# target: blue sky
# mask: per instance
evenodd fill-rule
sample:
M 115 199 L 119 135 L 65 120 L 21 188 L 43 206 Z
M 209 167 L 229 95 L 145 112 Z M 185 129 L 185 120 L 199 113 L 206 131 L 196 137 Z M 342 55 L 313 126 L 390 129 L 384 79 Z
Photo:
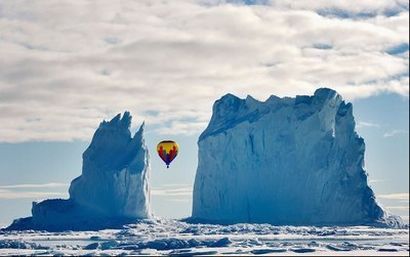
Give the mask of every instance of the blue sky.
M 155 154 L 151 156 L 152 163 L 153 209 L 158 216 L 180 217 L 189 216 L 191 205 L 191 190 L 197 162 L 196 140 L 209 120 L 213 102 L 228 91 L 244 98 L 248 94 L 265 101 L 270 95 L 289 96 L 313 93 L 316 88 L 326 86 L 337 90 L 347 101 L 353 101 L 358 133 L 366 139 L 366 164 L 371 184 L 382 203 L 395 213 L 408 216 L 408 187 L 409 161 L 408 157 L 409 105 L 409 6 L 408 1 L 366 0 L 355 3 L 344 1 L 235 1 L 209 0 L 141 1 L 57 1 L 2 0 L 0 4 L 0 128 L 0 207 L 5 210 L 0 214 L 0 223 L 5 224 L 13 218 L 28 215 L 32 200 L 53 197 L 65 197 L 69 181 L 81 173 L 81 156 L 99 122 L 127 109 L 134 115 L 133 130 L 145 119 L 147 126 L 146 140 L 150 149 L 154 149 L 157 141 L 167 138 L 177 139 L 181 146 L 181 152 L 170 170 L 166 170 Z

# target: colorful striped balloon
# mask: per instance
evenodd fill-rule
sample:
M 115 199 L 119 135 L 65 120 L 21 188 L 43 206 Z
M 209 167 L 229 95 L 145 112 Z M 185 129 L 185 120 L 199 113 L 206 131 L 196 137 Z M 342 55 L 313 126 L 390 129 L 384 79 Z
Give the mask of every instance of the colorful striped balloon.
M 168 169 L 170 164 L 173 160 L 174 160 L 177 155 L 179 150 L 179 146 L 178 145 L 175 141 L 169 140 L 165 140 L 158 143 L 157 148 L 157 150 L 158 154 L 163 161 L 164 161 L 167 166 Z

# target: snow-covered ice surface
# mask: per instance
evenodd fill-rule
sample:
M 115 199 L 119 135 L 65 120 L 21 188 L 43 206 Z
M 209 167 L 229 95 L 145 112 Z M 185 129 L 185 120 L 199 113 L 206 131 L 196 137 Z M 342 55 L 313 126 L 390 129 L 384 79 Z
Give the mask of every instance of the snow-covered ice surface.
M 346 103 L 338 93 L 331 89 L 320 88 L 312 96 L 280 97 L 272 96 L 264 102 L 258 101 L 249 96 L 244 100 L 228 93 L 214 103 L 211 121 L 199 139 L 198 167 L 194 185 L 192 219 L 198 221 L 223 224 L 244 223 L 268 223 L 278 225 L 382 225 L 399 226 L 401 222 L 400 218 L 389 215 L 376 202 L 372 189 L 368 185 L 364 164 L 365 142 L 356 132 L 351 103 Z
M 227 255 L 301 255 L 305 254 L 326 255 L 409 255 L 409 229 L 378 228 L 365 226 L 345 227 L 282 226 L 275 226 L 267 224 L 245 224 L 225 225 L 191 224 L 175 220 L 159 219 L 152 219 L 129 225 L 121 229 L 110 229 L 97 231 L 67 232 L 13 231 L 0 231 L 0 255 L 100 255 L 168 255 L 181 256 L 226 254 Z

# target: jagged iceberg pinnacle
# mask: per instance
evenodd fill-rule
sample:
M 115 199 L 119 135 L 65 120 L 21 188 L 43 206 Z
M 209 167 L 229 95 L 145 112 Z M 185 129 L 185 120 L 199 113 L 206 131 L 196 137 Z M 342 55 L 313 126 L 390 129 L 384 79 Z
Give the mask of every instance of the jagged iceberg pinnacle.
M 331 89 L 317 89 L 313 96 L 301 96 L 280 98 L 273 95 L 263 103 L 249 96 L 244 100 L 228 93 L 214 103 L 211 121 L 199 139 L 199 162 L 194 186 L 192 219 L 220 223 L 254 222 L 261 223 L 303 225 L 341 225 L 374 224 L 386 221 L 386 214 L 377 203 L 373 192 L 367 183 L 367 177 L 364 167 L 365 141 L 355 133 L 355 123 L 352 112 L 352 104 L 344 102 L 341 96 Z
M 71 199 L 80 204 L 108 216 L 116 216 L 132 218 L 146 218 L 150 216 L 149 211 L 149 199 L 148 170 L 149 165 L 148 160 L 148 153 L 143 136 L 144 123 L 132 138 L 129 129 L 131 122 L 131 117 L 129 113 L 125 112 L 121 120 L 120 113 L 109 122 L 103 121 L 95 133 L 92 140 L 91 144 L 83 154 L 83 170 L 82 175 L 72 181 L 69 191 Z
M 71 197 L 67 200 L 58 199 L 48 200 L 38 203 L 33 203 L 32 217 L 16 220 L 8 229 L 42 229 L 55 231 L 68 229 L 79 230 L 98 229 L 117 226 L 135 221 L 136 219 L 147 218 L 151 217 L 150 210 L 149 170 L 149 157 L 143 134 L 144 130 L 144 123 L 132 138 L 130 130 L 131 118 L 130 112 L 125 112 L 123 116 L 119 114 L 110 121 L 103 121 L 96 131 L 88 148 L 83 154 L 83 161 L 82 174 L 71 182 L 69 192 Z

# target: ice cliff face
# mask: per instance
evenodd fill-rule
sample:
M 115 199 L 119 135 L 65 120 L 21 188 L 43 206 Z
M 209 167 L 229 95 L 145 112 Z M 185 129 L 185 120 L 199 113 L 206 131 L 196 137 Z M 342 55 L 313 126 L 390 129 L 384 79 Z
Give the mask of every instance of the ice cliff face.
M 264 102 L 260 102 L 249 96 L 244 100 L 229 94 L 215 102 L 211 121 L 199 139 L 199 162 L 194 186 L 192 219 L 221 223 L 255 222 L 260 223 L 304 225 L 340 225 L 373 224 L 386 221 L 386 215 L 376 202 L 373 192 L 367 183 L 367 177 L 364 167 L 365 142 L 356 132 L 351 103 L 345 103 L 340 95 L 329 89 L 318 89 L 313 96 L 298 96 L 294 98 L 272 96 Z
M 131 121 L 131 117 L 129 113 L 125 112 L 122 118 L 118 115 L 108 122 L 103 121 L 95 133 L 91 143 L 87 150 L 83 154 L 83 170 L 82 175 L 72 181 L 69 191 L 71 199 L 77 203 L 108 216 L 116 216 L 132 218 L 145 218 L 149 217 L 149 196 L 148 173 L 149 164 L 148 159 L 148 151 L 145 145 L 143 134 L 144 123 L 132 138 L 129 128 Z
M 16 220 L 8 229 L 43 229 L 52 231 L 67 230 L 85 230 L 115 227 L 141 219 L 150 217 L 149 165 L 149 157 L 143 134 L 144 123 L 132 138 L 129 128 L 131 123 L 131 117 L 129 112 L 125 112 L 123 116 L 119 114 L 110 121 L 103 121 L 95 133 L 90 145 L 83 154 L 83 166 L 81 175 L 72 181 L 69 191 L 71 197 L 67 200 L 58 199 L 48 200 L 38 203 L 33 203 L 32 212 L 32 217 Z

